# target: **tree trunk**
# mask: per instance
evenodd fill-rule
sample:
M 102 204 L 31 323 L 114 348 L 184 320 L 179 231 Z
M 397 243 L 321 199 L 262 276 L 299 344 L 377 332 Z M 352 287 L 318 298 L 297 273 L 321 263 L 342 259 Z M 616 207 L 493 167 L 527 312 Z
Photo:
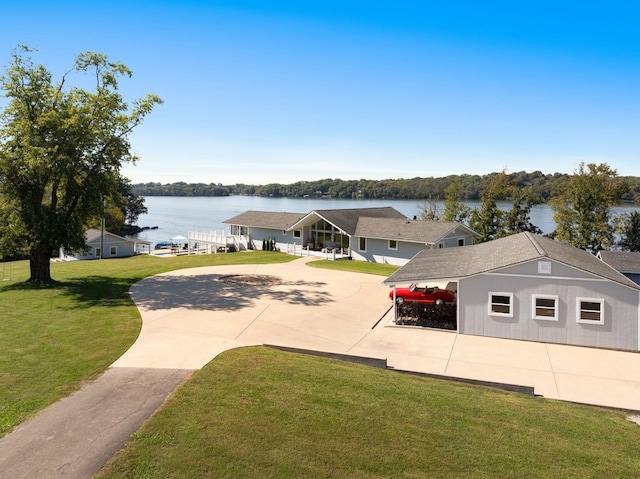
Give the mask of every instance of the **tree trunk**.
M 28 282 L 33 283 L 47 284 L 53 282 L 50 273 L 50 267 L 51 253 L 49 250 L 37 249 L 32 249 L 30 253 L 30 277 Z

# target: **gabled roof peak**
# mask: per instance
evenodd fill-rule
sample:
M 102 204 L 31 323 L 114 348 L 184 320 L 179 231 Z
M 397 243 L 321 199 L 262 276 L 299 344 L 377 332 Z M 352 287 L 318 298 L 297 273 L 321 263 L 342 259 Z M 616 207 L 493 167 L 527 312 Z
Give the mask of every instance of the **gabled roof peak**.
M 385 284 L 398 284 L 431 280 L 456 279 L 494 271 L 543 258 L 547 258 L 599 277 L 605 278 L 635 289 L 640 289 L 636 284 L 601 261 L 593 255 L 585 251 L 533 233 L 525 232 L 472 246 L 421 251 L 415 257 L 384 281 Z

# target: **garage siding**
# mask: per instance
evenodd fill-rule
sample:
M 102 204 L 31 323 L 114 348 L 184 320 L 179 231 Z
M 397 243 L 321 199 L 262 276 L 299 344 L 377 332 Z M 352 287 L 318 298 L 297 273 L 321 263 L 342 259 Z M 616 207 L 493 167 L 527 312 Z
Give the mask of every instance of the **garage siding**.
M 566 344 L 629 350 L 638 350 L 638 291 L 608 280 L 600 278 L 552 261 L 552 274 L 542 274 L 538 272 L 538 261 L 529 263 L 506 269 L 497 273 L 485 274 L 459 280 L 458 288 L 459 316 L 459 333 L 466 334 Z M 577 322 L 577 297 L 604 299 L 604 324 L 586 324 Z M 533 294 L 558 296 L 558 321 L 532 319 Z M 502 317 L 489 314 L 489 292 L 513 293 L 513 317 Z

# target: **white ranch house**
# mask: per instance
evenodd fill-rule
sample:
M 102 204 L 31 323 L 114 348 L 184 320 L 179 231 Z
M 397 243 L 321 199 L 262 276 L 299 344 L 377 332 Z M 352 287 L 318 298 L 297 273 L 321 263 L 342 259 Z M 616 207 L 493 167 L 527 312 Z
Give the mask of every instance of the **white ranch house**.
M 225 221 L 236 244 L 241 245 L 246 244 L 249 248 L 262 249 L 264 240 L 273 240 L 278 250 L 296 254 L 308 254 L 312 252 L 329 253 L 358 260 L 399 265 L 405 264 L 421 250 L 471 245 L 477 233 L 460 223 L 407 219 L 405 215 L 391 207 L 371 208 L 314 210 L 309 213 L 279 213 L 259 211 L 247 211 Z M 195 236 L 190 235 L 190 240 L 194 241 Z
M 636 351 L 640 350 L 640 286 L 590 253 L 531 233 L 519 234 L 466 248 L 423 251 L 385 280 L 384 284 L 393 287 L 415 283 L 439 284 L 448 283 L 457 290 L 456 309 L 458 333 L 503 338 Z

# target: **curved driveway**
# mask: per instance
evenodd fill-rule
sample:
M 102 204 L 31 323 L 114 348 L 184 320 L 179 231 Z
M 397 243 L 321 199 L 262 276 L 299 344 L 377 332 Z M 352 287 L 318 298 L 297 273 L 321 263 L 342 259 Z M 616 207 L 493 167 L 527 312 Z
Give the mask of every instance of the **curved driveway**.
M 394 326 L 391 322 L 387 287 L 382 285 L 383 277 L 313 268 L 306 265 L 310 257 L 283 264 L 206 267 L 177 271 L 145 279 L 132 287 L 131 294 L 142 315 L 143 327 L 139 340 L 113 367 L 199 369 L 222 351 L 239 346 L 268 344 L 385 359 L 390 367 L 417 372 L 533 387 L 536 394 L 551 398 L 636 410 L 640 410 L 640 354 L 569 346 L 461 335 L 451 332 Z M 242 287 L 223 282 L 219 278 L 232 274 L 266 275 L 281 278 L 282 284 Z
M 131 296 L 143 317 L 143 325 L 139 339 L 112 367 L 142 367 L 199 369 L 221 352 L 235 347 L 266 344 L 282 345 L 343 353 L 353 350 L 362 339 L 371 333 L 372 328 L 389 309 L 388 289 L 382 285 L 380 276 L 339 272 L 309 267 L 308 257 L 284 264 L 250 265 L 205 267 L 176 271 L 144 279 L 132 287 Z M 237 275 L 248 276 L 253 284 L 246 285 L 225 281 L 230 276 L 234 279 Z M 278 279 L 278 284 L 269 284 L 270 279 Z
M 131 294 L 143 318 L 142 330 L 135 344 L 100 377 L 70 396 L 56 403 L 0 440 L 0 478 L 91 478 L 192 371 L 202 367 L 223 351 L 240 346 L 268 344 L 383 359 L 396 369 L 493 382 L 533 387 L 536 394 L 551 398 L 616 407 L 640 411 L 640 354 L 463 335 L 450 332 L 394 326 L 387 312 L 389 308 L 388 289 L 381 284 L 382 277 L 312 268 L 306 265 L 309 257 L 284 264 L 207 267 L 176 271 L 144 279 L 132 287 Z M 260 283 L 244 286 L 224 281 L 227 275 L 259 275 L 278 278 L 279 284 Z

